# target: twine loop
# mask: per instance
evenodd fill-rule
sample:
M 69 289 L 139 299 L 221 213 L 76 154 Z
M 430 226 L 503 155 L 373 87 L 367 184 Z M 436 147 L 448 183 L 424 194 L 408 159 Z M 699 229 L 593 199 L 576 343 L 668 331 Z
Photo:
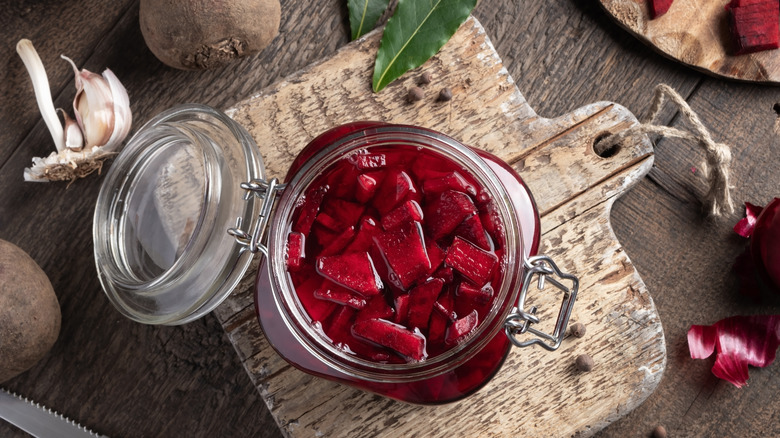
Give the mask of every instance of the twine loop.
M 601 139 L 596 146 L 597 150 L 607 150 L 628 139 L 641 141 L 641 137 L 650 134 L 655 134 L 663 137 L 678 138 L 695 142 L 705 150 L 705 159 L 701 166 L 702 173 L 709 188 L 702 201 L 703 205 L 709 214 L 713 216 L 720 216 L 734 211 L 734 205 L 730 195 L 729 174 L 729 169 L 732 157 L 730 147 L 723 143 L 715 142 L 707 129 L 696 114 L 679 94 L 669 86 L 664 84 L 659 84 L 655 88 L 649 116 L 641 123 Z M 691 131 L 660 125 L 653 124 L 667 98 L 674 104 L 691 127 Z

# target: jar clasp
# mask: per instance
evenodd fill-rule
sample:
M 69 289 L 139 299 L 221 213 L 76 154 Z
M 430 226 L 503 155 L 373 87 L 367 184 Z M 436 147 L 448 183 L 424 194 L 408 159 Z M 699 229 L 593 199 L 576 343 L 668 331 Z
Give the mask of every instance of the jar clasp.
M 517 305 L 505 319 L 505 334 L 516 347 L 526 347 L 536 344 L 550 351 L 556 350 L 563 340 L 576 297 L 579 285 L 578 277 L 561 271 L 549 256 L 539 255 L 524 260 L 525 274 Z M 529 286 L 534 275 L 538 275 L 537 290 L 543 290 L 547 283 L 554 285 L 564 295 L 559 312 L 554 332 L 549 334 L 530 327 L 540 321 L 536 314 L 537 309 L 535 305 L 527 312 L 524 307 Z M 517 336 L 527 332 L 536 336 L 523 341 L 518 340 Z M 571 284 L 570 288 L 561 282 L 558 278 Z
M 262 203 L 259 214 L 254 223 L 249 226 L 250 232 L 245 231 L 242 227 L 242 218 L 238 217 L 236 221 L 236 226 L 227 230 L 228 234 L 234 237 L 244 250 L 247 250 L 254 254 L 261 251 L 267 258 L 268 254 L 266 246 L 262 243 L 269 224 L 271 213 L 278 194 L 286 188 L 286 184 L 279 183 L 278 178 L 273 178 L 269 181 L 261 180 L 254 180 L 242 183 L 240 187 L 246 191 L 246 199 L 253 196 L 256 196 L 262 199 Z

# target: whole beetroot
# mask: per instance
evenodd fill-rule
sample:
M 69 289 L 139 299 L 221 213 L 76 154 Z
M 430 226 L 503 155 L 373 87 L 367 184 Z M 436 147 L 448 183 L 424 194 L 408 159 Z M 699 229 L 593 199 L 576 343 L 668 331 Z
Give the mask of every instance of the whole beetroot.
M 141 0 L 139 12 L 140 27 L 146 44 L 155 56 L 164 63 L 175 68 L 187 70 L 199 70 L 219 67 L 234 59 L 260 52 L 277 36 L 279 28 L 281 9 L 279 0 L 225 0 L 221 1 L 203 0 Z
M 47 276 L 31 257 L 18 247 L 0 239 L 0 383 L 10 379 L 32 367 L 50 350 L 57 338 L 60 330 L 61 316 L 59 304 L 51 284 Z

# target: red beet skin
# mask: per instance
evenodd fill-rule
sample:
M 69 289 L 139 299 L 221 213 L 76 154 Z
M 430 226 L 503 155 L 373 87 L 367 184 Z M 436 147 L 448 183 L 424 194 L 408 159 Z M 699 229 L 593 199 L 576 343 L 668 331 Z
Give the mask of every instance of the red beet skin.
M 651 19 L 655 19 L 655 18 L 659 17 L 667 12 L 674 0 L 650 0 L 649 5 L 650 11 L 650 15 Z
M 729 26 L 734 44 L 734 54 L 738 55 L 773 49 L 780 47 L 780 4 L 778 0 L 734 0 L 725 7 L 729 14 Z

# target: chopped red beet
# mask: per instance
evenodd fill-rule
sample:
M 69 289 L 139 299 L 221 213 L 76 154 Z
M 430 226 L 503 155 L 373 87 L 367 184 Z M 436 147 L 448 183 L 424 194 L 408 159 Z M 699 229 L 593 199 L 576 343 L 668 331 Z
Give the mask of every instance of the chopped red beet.
M 344 253 L 359 252 L 366 252 L 370 250 L 373 245 L 373 238 L 382 232 L 378 225 L 376 220 L 369 216 L 365 216 L 359 223 L 359 228 L 352 242 L 344 249 Z
M 410 200 L 404 202 L 392 210 L 382 217 L 381 221 L 382 229 L 389 230 L 414 221 L 420 222 L 423 218 L 423 214 L 420 206 L 415 200 Z
M 488 251 L 492 250 L 492 246 L 490 239 L 483 226 L 479 215 L 475 214 L 465 219 L 454 231 L 455 235 L 462 237 L 481 248 Z
M 320 256 L 329 256 L 337 254 L 341 252 L 352 240 L 355 236 L 356 232 L 354 227 L 350 226 L 338 235 L 320 252 Z
M 457 236 L 447 252 L 445 263 L 453 268 L 460 273 L 475 285 L 483 285 L 488 282 L 492 274 L 497 261 L 496 256 L 477 247 Z
M 729 14 L 729 26 L 735 46 L 734 54 L 738 55 L 773 49 L 780 47 L 780 3 L 776 0 L 734 0 L 725 6 Z
M 360 294 L 364 296 L 370 296 L 379 294 L 382 288 L 382 283 L 375 269 L 372 261 L 368 253 L 364 252 L 330 256 L 321 256 L 317 258 L 317 272 L 334 282 Z
M 408 326 L 412 328 L 418 328 L 422 329 L 427 327 L 434 303 L 442 289 L 444 282 L 440 279 L 433 279 L 410 290 L 409 295 Z
M 447 330 L 445 344 L 450 345 L 455 345 L 457 344 L 471 333 L 476 327 L 478 323 L 478 314 L 477 310 L 473 310 L 471 313 L 453 322 Z
M 447 284 L 451 284 L 454 280 L 454 272 L 452 268 L 443 266 L 436 270 L 432 275 L 432 277 L 441 279 Z
M 357 154 L 355 157 L 355 166 L 361 170 L 365 170 L 383 168 L 388 165 L 387 155 L 383 153 L 367 153 L 363 154 Z
M 455 294 L 458 298 L 469 302 L 473 305 L 482 306 L 488 303 L 492 300 L 494 291 L 492 287 L 489 283 L 484 285 L 483 287 L 477 287 L 465 282 L 461 282 Z
M 412 361 L 420 361 L 425 359 L 427 355 L 425 345 L 425 338 L 418 332 L 413 332 L 400 325 L 381 319 L 370 319 L 355 323 L 352 327 L 353 334 L 391 349 Z
M 417 191 L 417 190 L 412 180 L 406 172 L 396 169 L 390 169 L 376 191 L 373 201 L 373 205 L 379 212 L 382 215 L 386 214 L 399 204 L 406 199 L 409 194 Z
M 436 272 L 443 262 L 445 257 L 445 253 L 437 243 L 431 239 L 426 239 L 425 245 L 427 254 L 429 259 L 431 263 L 431 267 L 428 273 L 428 276 L 432 276 Z
M 366 306 L 366 299 L 350 290 L 340 286 L 332 282 L 326 281 L 314 291 L 314 297 L 320 299 L 330 301 L 341 305 L 345 305 L 353 308 L 359 310 Z
M 365 174 L 359 175 L 357 181 L 355 197 L 359 202 L 366 203 L 374 197 L 378 184 L 382 180 L 378 178 L 383 175 L 383 172 L 371 172 Z
M 426 229 L 430 234 L 432 238 L 437 240 L 453 232 L 463 220 L 477 212 L 475 205 L 467 194 L 460 192 L 449 190 L 442 193 L 428 203 L 424 209 L 425 225 Z
M 298 297 L 302 305 L 313 321 L 323 321 L 336 309 L 337 305 L 331 302 L 318 299 L 314 296 L 314 292 L 319 288 L 323 281 L 319 276 L 313 276 L 297 287 Z
M 674 0 L 649 0 L 650 15 L 650 19 L 654 19 L 666 13 L 670 7 Z
M 305 238 L 303 234 L 295 232 L 290 232 L 288 238 L 286 248 L 287 261 L 286 262 L 288 270 L 293 271 L 293 272 L 301 269 L 305 255 L 304 249 L 305 247 Z
M 321 208 L 341 224 L 341 228 L 336 229 L 340 230 L 344 227 L 357 225 L 365 210 L 365 206 L 360 204 L 339 199 L 331 199 Z
M 369 300 L 367 304 L 356 316 L 356 321 L 360 321 L 370 319 L 375 319 L 379 318 L 384 319 L 391 319 L 395 313 L 394 309 L 388 305 L 383 295 L 377 295 Z
M 328 190 L 328 186 L 321 186 L 307 191 L 299 205 L 300 212 L 292 227 L 292 232 L 299 232 L 308 236 L 320 208 L 320 206 Z
M 712 369 L 713 374 L 722 379 L 727 380 L 739 388 L 748 382 L 748 365 L 759 367 L 765 367 L 774 361 L 777 349 L 780 344 L 780 315 L 757 315 L 753 316 L 735 316 L 721 320 L 711 326 L 692 325 L 687 335 L 690 354 L 693 359 L 701 359 L 709 357 L 712 353 L 716 352 L 716 359 Z
M 474 186 L 470 183 L 458 172 L 452 172 L 439 177 L 425 180 L 422 186 L 423 192 L 428 196 L 435 194 L 438 194 L 447 190 L 453 190 L 466 193 L 473 197 L 477 194 Z
M 408 321 L 409 308 L 410 300 L 409 302 L 410 294 L 403 294 L 396 297 L 394 301 L 395 306 L 395 316 L 393 322 L 406 326 Z
M 340 222 L 325 212 L 320 212 L 316 217 L 315 221 L 324 227 L 332 231 L 336 231 L 336 232 L 340 231 L 343 227 Z
M 375 238 L 375 243 L 388 267 L 393 272 L 388 275 L 388 281 L 406 291 L 420 278 L 426 276 L 431 266 L 424 244 L 421 224 L 413 222 L 406 226 L 402 226 L 392 230 L 384 232 Z

